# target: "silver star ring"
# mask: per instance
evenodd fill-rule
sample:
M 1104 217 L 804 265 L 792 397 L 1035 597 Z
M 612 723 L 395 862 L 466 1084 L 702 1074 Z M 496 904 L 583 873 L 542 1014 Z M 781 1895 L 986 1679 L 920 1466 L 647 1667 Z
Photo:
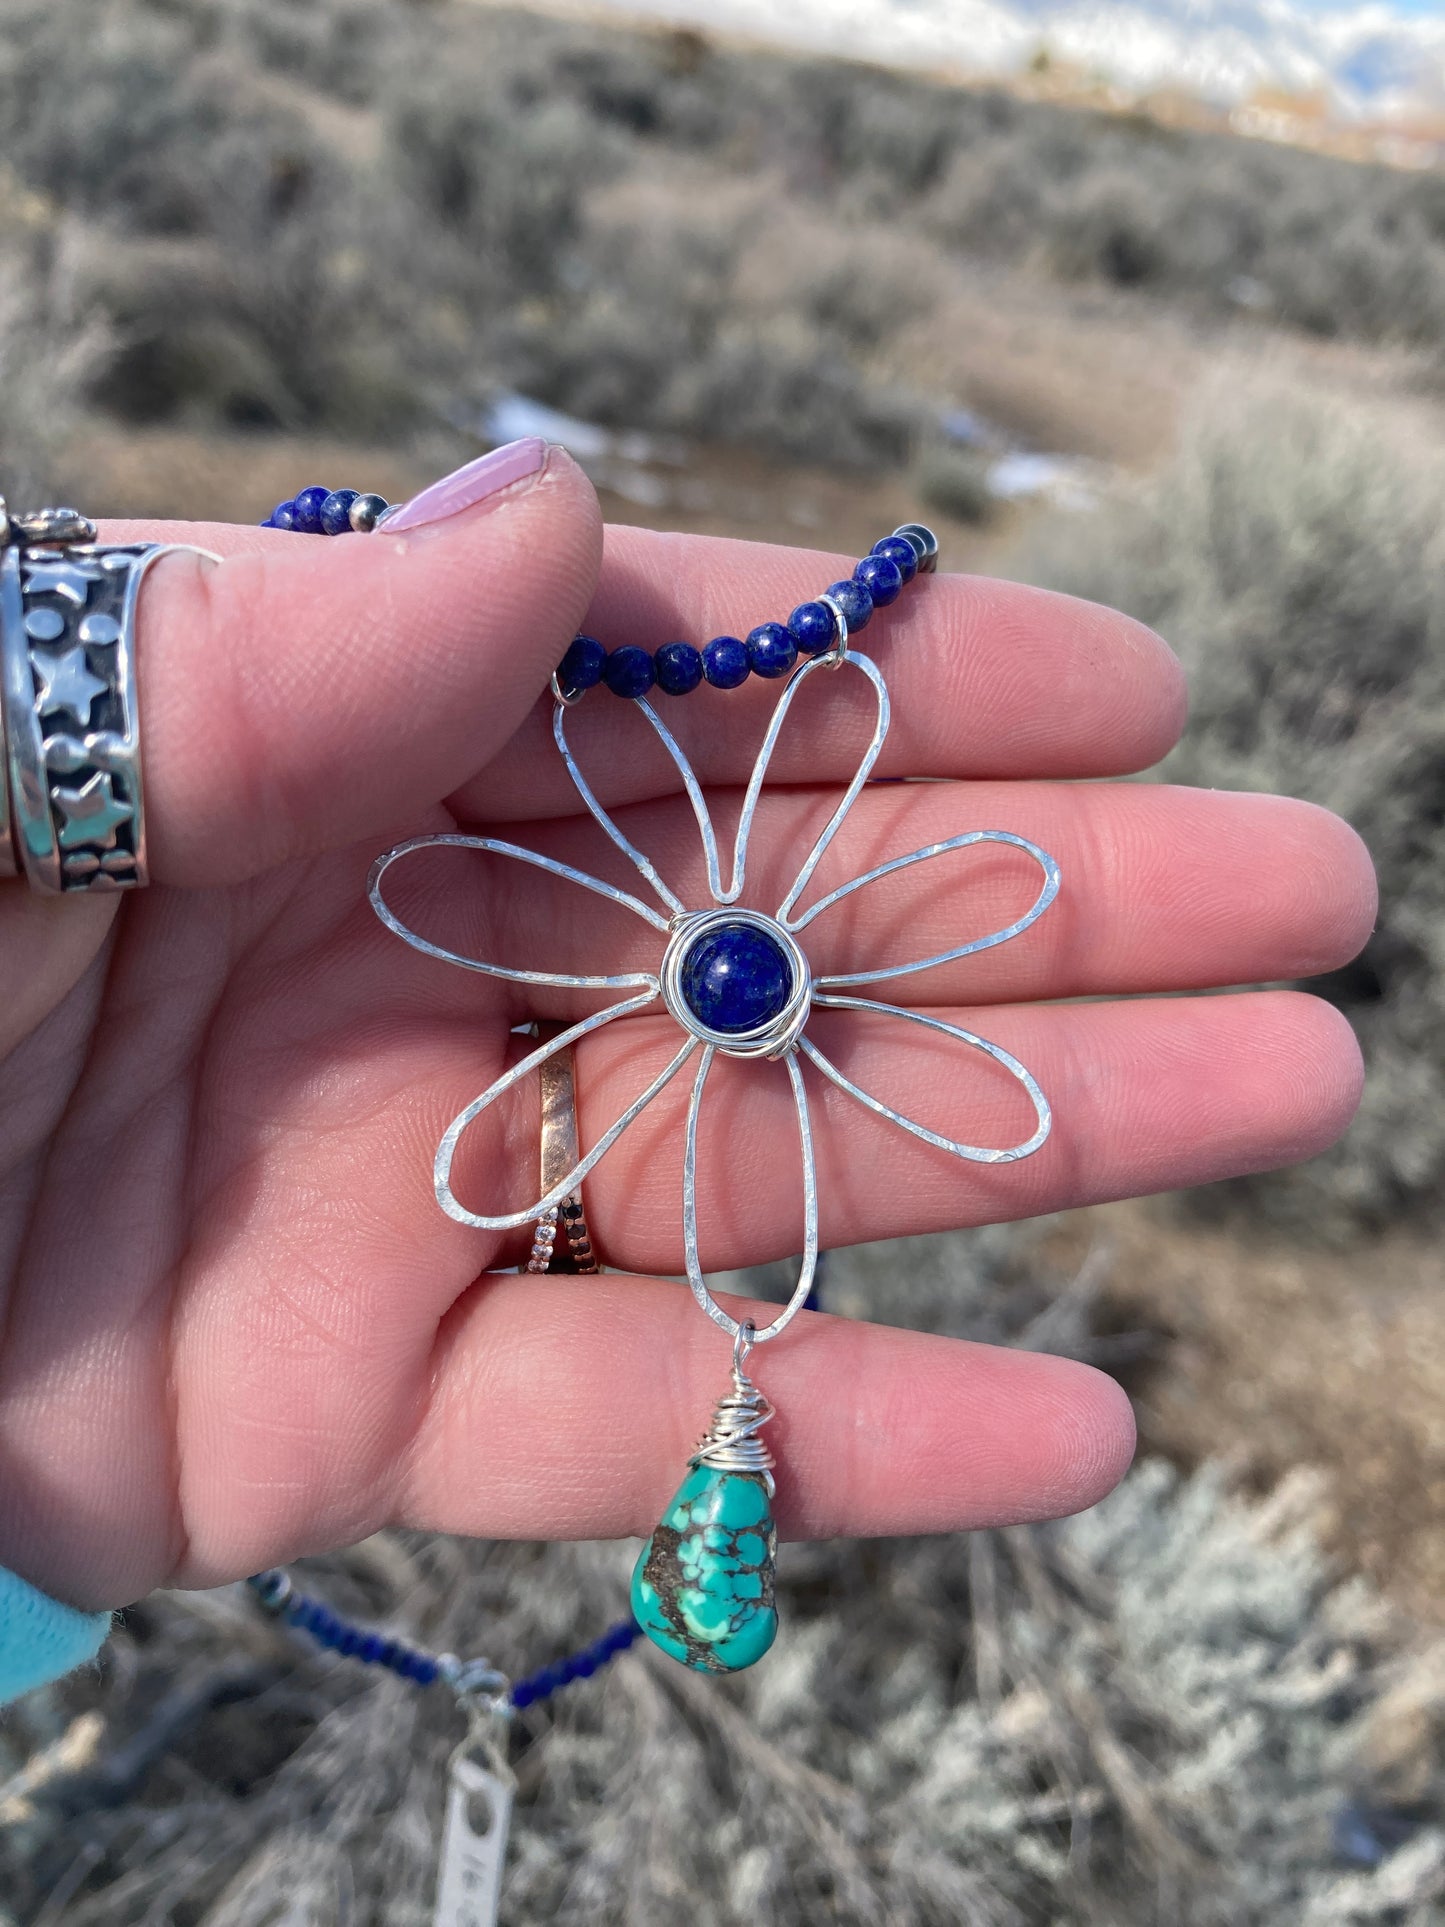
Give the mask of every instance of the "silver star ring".
M 0 875 L 23 874 L 31 887 L 46 894 L 135 888 L 148 881 L 134 647 L 136 612 L 142 582 L 152 563 L 182 544 L 97 544 L 95 525 L 71 509 L 46 509 L 27 515 L 8 513 L 0 501 L 0 713 L 3 717 L 5 771 L 0 786 Z

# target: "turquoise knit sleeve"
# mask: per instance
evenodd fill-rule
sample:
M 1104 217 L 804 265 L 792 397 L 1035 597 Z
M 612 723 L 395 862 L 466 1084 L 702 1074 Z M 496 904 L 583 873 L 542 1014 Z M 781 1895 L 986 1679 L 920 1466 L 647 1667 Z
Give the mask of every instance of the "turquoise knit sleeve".
M 37 1686 L 53 1681 L 94 1658 L 110 1631 L 110 1613 L 85 1613 L 55 1601 L 15 1575 L 0 1568 L 0 1706 Z

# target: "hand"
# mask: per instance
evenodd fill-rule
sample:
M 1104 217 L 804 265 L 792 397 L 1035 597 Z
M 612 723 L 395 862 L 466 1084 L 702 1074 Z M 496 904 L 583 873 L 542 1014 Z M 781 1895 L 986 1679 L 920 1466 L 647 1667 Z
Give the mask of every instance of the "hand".
M 586 480 L 555 450 L 540 474 L 430 528 L 332 541 L 236 527 L 109 526 L 103 538 L 199 541 L 228 559 L 164 558 L 148 578 L 138 648 L 154 888 L 134 896 L 43 901 L 18 881 L 0 885 L 0 1236 L 0 1562 L 80 1607 L 115 1606 L 163 1583 L 205 1587 L 394 1523 L 491 1536 L 597 1536 L 650 1531 L 727 1375 L 728 1344 L 679 1287 L 646 1274 L 679 1271 L 681 1089 L 675 1086 L 623 1136 L 586 1185 L 593 1238 L 607 1262 L 641 1273 L 586 1280 L 486 1274 L 525 1255 L 527 1235 L 470 1231 L 437 1209 L 431 1158 L 445 1124 L 523 1049 L 510 1029 L 528 1017 L 576 1014 L 606 999 L 526 990 L 415 955 L 378 923 L 364 897 L 372 857 L 408 834 L 483 825 L 622 880 L 613 851 L 575 805 L 538 692 L 576 626 L 654 646 L 776 618 L 846 568 L 841 557 L 624 529 L 602 531 Z M 1022 1165 L 965 1165 L 900 1133 L 809 1072 L 825 1246 L 1010 1217 L 1218 1178 L 1311 1155 L 1345 1127 L 1361 1080 L 1353 1035 L 1330 1006 L 1298 993 L 1146 996 L 1300 977 L 1342 964 L 1373 922 L 1371 866 L 1351 830 L 1322 810 L 1284 799 L 1100 782 L 1160 758 L 1184 722 L 1180 670 L 1157 638 L 1113 612 L 997 582 L 940 576 L 908 592 L 863 639 L 889 677 L 895 722 L 878 773 L 945 780 L 865 790 L 815 888 L 963 828 L 1004 827 L 1040 842 L 1063 868 L 1059 901 L 1017 941 L 878 992 L 938 1009 L 1018 1054 L 1054 1103 L 1053 1137 Z M 753 1367 L 776 1406 L 781 1528 L 789 1535 L 943 1530 L 1059 1514 L 1101 1497 L 1130 1460 L 1132 1418 L 1115 1383 L 1075 1363 L 806 1314 Z M 407 919 L 474 956 L 549 970 L 655 967 L 644 925 L 522 865 L 454 850 L 420 858 Z M 724 1060 L 710 1085 L 701 1165 L 704 1262 L 735 1266 L 789 1254 L 801 1241 L 795 1121 L 781 1071 Z M 1008 854 L 970 851 L 907 870 L 823 915 L 805 939 L 823 969 L 927 954 L 1018 916 L 1037 884 Z M 825 1049 L 860 1083 L 950 1136 L 1003 1145 L 1031 1128 L 1017 1085 L 888 1021 L 829 1014 Z M 755 835 L 759 905 L 785 883 L 855 765 L 869 725 L 861 677 L 815 678 L 782 739 Z M 692 815 L 640 720 L 604 691 L 577 710 L 574 737 L 594 786 L 685 897 L 702 886 Z M 613 1023 L 578 1047 L 582 1142 L 592 1144 L 677 1046 L 671 1018 L 647 1014 Z M 536 1090 L 528 1083 L 476 1124 L 457 1188 L 480 1211 L 519 1209 L 537 1195 Z M 756 685 L 668 705 L 711 793 L 743 782 L 778 689 Z

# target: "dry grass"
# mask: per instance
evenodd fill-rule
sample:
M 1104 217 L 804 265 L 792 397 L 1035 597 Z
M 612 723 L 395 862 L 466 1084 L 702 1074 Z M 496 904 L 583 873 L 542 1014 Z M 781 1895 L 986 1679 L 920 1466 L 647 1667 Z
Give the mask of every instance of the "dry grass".
M 1104 1326 L 1155 1331 L 1154 1347 L 1124 1372 L 1138 1415 L 1143 1446 L 1187 1467 L 1222 1456 L 1256 1489 L 1268 1489 L 1299 1465 L 1322 1472 L 1326 1542 L 1347 1569 L 1362 1572 L 1425 1625 L 1445 1624 L 1445 1263 L 1438 1237 L 1403 1230 L 1343 1249 L 1315 1246 L 1193 1213 L 1184 1221 L 1170 1202 L 1141 1201 L 1070 1215 L 1051 1236 L 1048 1256 L 1058 1268 L 1081 1262 L 1086 1252 L 1105 1253 Z

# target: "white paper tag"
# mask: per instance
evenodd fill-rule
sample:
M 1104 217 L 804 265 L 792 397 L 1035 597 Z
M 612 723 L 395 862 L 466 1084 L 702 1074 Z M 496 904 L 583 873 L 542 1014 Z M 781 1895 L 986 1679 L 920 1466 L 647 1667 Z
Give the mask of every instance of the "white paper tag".
M 439 1867 L 433 1927 L 496 1927 L 514 1788 L 512 1781 L 489 1771 L 463 1749 L 452 1757 L 446 1818 Z

